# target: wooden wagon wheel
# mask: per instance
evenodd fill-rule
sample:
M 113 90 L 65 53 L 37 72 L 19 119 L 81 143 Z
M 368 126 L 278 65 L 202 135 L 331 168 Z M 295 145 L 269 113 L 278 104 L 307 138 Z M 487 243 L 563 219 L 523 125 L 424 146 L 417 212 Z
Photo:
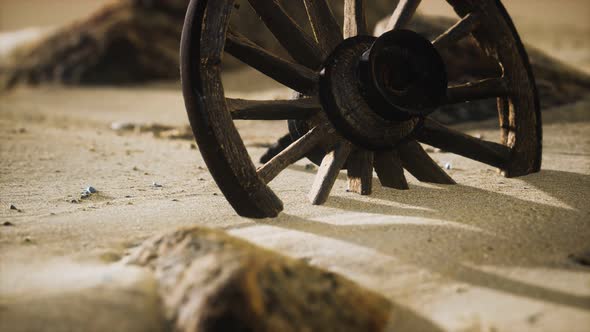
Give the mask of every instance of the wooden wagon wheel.
M 239 215 L 257 218 L 274 217 L 283 209 L 282 202 L 267 185 L 285 168 L 320 147 L 324 154 L 309 196 L 312 204 L 321 204 L 326 201 L 339 172 L 346 165 L 350 191 L 370 195 L 374 168 L 383 187 L 408 189 L 404 174 L 404 168 L 421 181 L 448 184 L 455 183 L 425 152 L 420 142 L 499 168 L 507 177 L 519 176 L 539 171 L 541 162 L 541 120 L 536 89 L 527 54 L 505 9 L 498 0 L 448 0 L 460 18 L 458 23 L 433 41 L 405 29 L 421 1 L 402 0 L 393 12 L 386 34 L 376 37 L 368 35 L 363 0 L 345 0 L 344 28 L 341 28 L 325 0 L 303 0 L 313 34 L 309 34 L 286 13 L 279 0 L 249 0 L 250 4 L 292 59 L 284 59 L 260 47 L 229 27 L 229 19 L 234 7 L 234 0 L 192 0 L 188 9 L 181 44 L 181 70 L 183 90 L 188 116 L 201 152 L 217 184 Z M 302 98 L 291 100 L 257 101 L 225 98 L 221 78 L 221 63 L 225 52 L 299 93 Z M 501 144 L 472 137 L 431 120 L 428 115 L 442 105 L 497 97 L 501 135 Z M 282 120 L 297 121 L 303 129 L 292 144 L 260 168 L 255 167 L 233 122 L 237 119 Z M 438 51 L 455 43 L 469 35 L 473 36 L 485 52 L 500 64 L 503 75 L 456 86 L 448 86 L 445 65 Z

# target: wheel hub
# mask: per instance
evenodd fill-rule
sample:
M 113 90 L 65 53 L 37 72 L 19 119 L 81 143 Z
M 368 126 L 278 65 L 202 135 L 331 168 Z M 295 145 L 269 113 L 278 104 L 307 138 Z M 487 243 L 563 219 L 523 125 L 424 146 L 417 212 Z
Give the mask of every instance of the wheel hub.
M 393 147 L 409 135 L 419 124 L 422 118 L 435 110 L 446 99 L 447 77 L 444 64 L 439 54 L 429 41 L 416 33 L 406 30 L 396 30 L 387 33 L 378 38 L 365 36 L 350 38 L 341 43 L 333 52 L 325 63 L 320 80 L 320 101 L 330 120 L 342 135 L 357 144 L 374 150 Z

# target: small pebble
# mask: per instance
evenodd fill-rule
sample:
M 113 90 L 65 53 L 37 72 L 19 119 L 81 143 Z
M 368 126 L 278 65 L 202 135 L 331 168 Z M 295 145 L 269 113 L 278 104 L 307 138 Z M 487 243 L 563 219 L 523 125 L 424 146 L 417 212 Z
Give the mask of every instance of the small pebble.
M 33 241 L 30 237 L 26 237 L 22 240 L 26 243 L 32 243 Z
M 190 149 L 192 150 L 196 150 L 197 149 L 197 145 L 195 143 L 191 143 L 190 145 Z
M 179 202 L 179 200 L 177 199 L 172 199 L 173 202 Z
M 11 222 L 7 221 L 3 223 L 3 226 L 10 227 L 10 226 L 14 226 L 15 225 Z
M 447 170 L 451 170 L 452 168 L 452 164 L 449 162 L 448 161 L 445 165 L 445 169 Z
M 305 170 L 315 170 L 316 167 L 315 164 L 313 164 L 309 163 L 305 165 Z
M 158 184 L 158 183 L 154 181 L 152 184 L 153 187 L 157 188 L 161 188 L 164 186 L 160 184 Z
M 74 199 L 70 200 L 70 203 L 75 204 L 79 204 L 80 202 L 81 201 L 77 199 Z
M 217 193 L 213 193 L 213 196 L 218 196 L 218 194 Z
M 18 212 L 18 208 L 13 204 L 10 204 L 9 207 L 10 210 L 17 210 Z
M 98 192 L 94 187 L 90 186 L 86 188 L 86 191 L 92 194 L 94 194 Z

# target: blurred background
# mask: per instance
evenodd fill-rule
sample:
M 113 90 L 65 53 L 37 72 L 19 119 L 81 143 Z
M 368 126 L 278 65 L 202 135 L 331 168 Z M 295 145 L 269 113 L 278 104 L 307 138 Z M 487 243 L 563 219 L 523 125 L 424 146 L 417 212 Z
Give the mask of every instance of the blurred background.
M 586 72 L 590 72 L 590 37 L 590 1 L 584 0 L 569 0 L 565 1 L 543 0 L 511 0 L 502 2 L 511 15 L 524 41 L 558 58 L 580 67 Z M 32 27 L 49 28 L 58 26 L 75 21 L 89 15 L 113 0 L 0 0 L 0 32 L 6 32 L 25 29 Z M 421 12 L 427 15 L 454 16 L 451 8 L 443 0 L 425 0 L 420 8 Z M 368 0 L 368 4 L 385 1 L 374 1 Z

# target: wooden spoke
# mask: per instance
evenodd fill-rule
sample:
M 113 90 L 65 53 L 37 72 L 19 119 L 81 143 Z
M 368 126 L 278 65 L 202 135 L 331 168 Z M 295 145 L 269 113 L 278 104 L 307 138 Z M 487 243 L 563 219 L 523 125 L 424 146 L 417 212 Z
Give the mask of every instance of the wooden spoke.
M 423 128 L 416 133 L 416 137 L 419 141 L 452 153 L 456 154 L 499 168 L 503 168 L 510 159 L 511 149 L 504 145 L 479 139 L 451 129 L 431 119 L 426 119 Z
M 375 153 L 374 166 L 382 186 L 402 190 L 406 190 L 410 188 L 404 175 L 403 167 L 397 150 L 392 151 L 383 151 Z
M 326 154 L 319 168 L 312 188 L 308 196 L 312 204 L 317 205 L 321 205 L 325 203 L 336 180 L 340 171 L 344 165 L 351 151 L 351 144 L 346 141 L 341 141 L 336 146 L 334 150 Z
M 348 187 L 348 191 L 357 193 L 363 195 L 370 195 L 372 191 L 373 165 L 373 160 L 374 156 L 373 152 L 366 150 L 358 149 L 351 152 L 348 158 L 347 163 Z
M 509 90 L 504 78 L 489 78 L 491 79 L 486 79 L 475 82 L 459 85 L 449 87 L 447 93 L 447 103 L 451 104 L 477 100 L 482 99 L 501 97 L 508 96 L 509 94 Z
M 417 141 L 411 141 L 400 145 L 398 148 L 403 167 L 406 169 L 415 177 L 420 181 L 441 184 L 455 184 L 456 182 L 443 170 L 430 157 Z
M 398 5 L 395 10 L 388 23 L 385 31 L 388 31 L 396 29 L 402 29 L 407 26 L 414 15 L 417 9 L 421 2 L 421 0 L 400 0 Z
M 344 38 L 348 38 L 353 37 L 359 35 L 368 35 L 368 30 L 366 18 L 365 4 L 366 0 L 345 0 L 344 11 L 344 25 L 343 29 L 344 33 Z
M 316 99 L 307 98 L 292 100 L 274 100 L 270 101 L 256 100 L 233 99 L 227 98 L 226 101 L 233 119 L 250 120 L 278 120 L 301 119 L 307 119 L 312 115 L 320 111 L 321 107 Z
M 271 181 L 290 165 L 301 159 L 311 150 L 315 147 L 328 135 L 330 130 L 328 125 L 321 125 L 313 128 L 308 132 L 290 145 L 284 150 L 279 153 L 263 166 L 259 168 L 257 172 L 259 176 L 265 183 L 269 183 Z
M 323 52 L 325 57 L 329 55 L 332 51 L 343 39 L 342 33 L 338 24 L 326 0 L 304 0 L 304 2 L 315 38 Z
M 263 21 L 279 42 L 289 53 L 296 61 L 310 68 L 319 68 L 323 61 L 323 57 L 322 53 L 314 39 L 307 34 L 285 11 L 281 5 L 279 0 L 248 0 L 251 5 Z
M 438 49 L 444 49 L 456 43 L 470 34 L 480 25 L 480 17 L 478 13 L 470 13 L 464 17 L 457 23 L 435 39 L 432 44 Z
M 319 78 L 318 74 L 305 66 L 285 60 L 267 51 L 237 32 L 229 30 L 225 47 L 225 51 L 248 65 L 290 88 L 304 94 L 309 94 L 317 89 Z

